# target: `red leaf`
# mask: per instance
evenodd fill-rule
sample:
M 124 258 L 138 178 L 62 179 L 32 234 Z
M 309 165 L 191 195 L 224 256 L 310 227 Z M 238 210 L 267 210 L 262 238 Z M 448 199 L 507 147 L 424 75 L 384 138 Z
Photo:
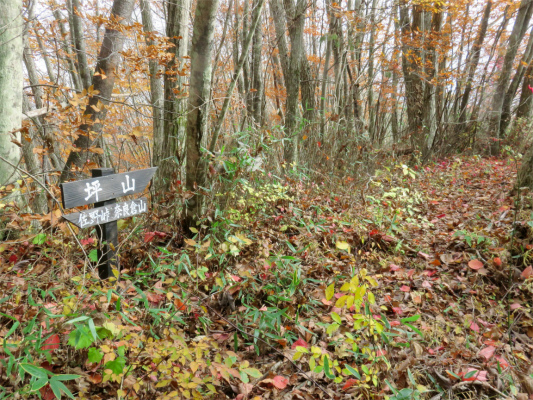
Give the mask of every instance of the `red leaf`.
M 396 314 L 401 315 L 403 314 L 403 310 L 399 307 L 393 307 L 392 309 Z
M 82 245 L 86 245 L 91 244 L 94 242 L 94 238 L 90 238 L 86 239 L 81 239 L 80 242 Z
M 348 379 L 342 388 L 345 391 L 357 383 L 357 380 L 352 378 L 350 379 Z
M 156 304 L 160 302 L 165 298 L 164 296 L 160 294 L 150 293 L 145 293 L 148 300 L 152 303 Z
M 394 264 L 390 264 L 390 270 L 391 272 L 399 270 L 400 268 L 399 266 Z
M 429 260 L 430 258 L 431 257 L 427 254 L 419 251 L 417 254 L 419 255 L 417 256 L 419 256 L 425 260 Z
M 292 344 L 291 349 L 295 349 L 298 345 L 299 346 L 306 348 L 309 348 L 309 344 L 304 340 L 300 338 Z
M 503 358 L 504 357 L 498 356 L 493 357 L 499 362 L 501 368 L 504 369 L 509 367 L 509 363 Z
M 44 345 L 41 348 L 41 350 L 54 350 L 59 348 L 60 344 L 60 338 L 58 334 L 54 334 L 44 341 Z
M 476 259 L 474 260 L 469 261 L 468 265 L 471 269 L 475 270 L 479 270 L 479 269 L 483 268 L 483 263 L 480 261 Z
M 404 286 L 401 286 L 400 290 L 404 292 L 410 292 L 411 288 L 408 286 L 406 285 L 402 285 Z
M 18 260 L 18 257 L 14 254 L 12 254 L 9 258 L 9 262 L 14 263 Z
M 500 267 L 502 266 L 502 262 L 500 258 L 499 257 L 495 257 L 493 261 L 496 266 Z
M 393 326 L 400 326 L 401 324 L 401 322 L 396 320 L 392 321 L 390 321 L 390 325 Z
M 43 399 L 44 400 L 52 400 L 56 399 L 56 398 L 49 384 L 46 384 L 46 385 L 39 389 L 41 395 Z
M 517 303 L 514 303 L 510 305 L 510 309 L 513 310 L 515 310 L 522 307 L 521 304 Z
M 473 371 L 474 371 L 478 372 L 473 376 L 469 378 L 463 378 L 463 381 L 477 381 L 475 380 L 482 381 L 487 381 L 487 371 L 479 371 L 475 369 L 471 368 L 468 368 L 466 372 L 460 372 L 458 375 L 462 377 Z
M 153 240 L 155 236 L 155 232 L 146 232 L 144 238 L 144 243 L 148 243 Z
M 496 349 L 494 346 L 488 346 L 479 352 L 478 354 L 486 359 L 486 361 L 487 361 L 493 356 Z
M 521 274 L 521 277 L 525 279 L 527 279 L 532 276 L 533 276 L 533 268 L 530 264 Z
M 278 375 L 273 378 L 273 385 L 277 388 L 281 390 L 285 389 L 286 387 L 289 382 L 289 380 L 282 376 Z
M 230 277 L 233 281 L 238 282 L 242 281 L 242 278 L 236 275 L 230 275 Z
M 435 217 L 440 219 L 445 217 L 447 215 L 445 214 L 441 214 L 439 215 L 438 215 Z
M 476 332 L 479 333 L 480 330 L 478 324 L 474 322 L 472 322 L 470 326 L 470 330 L 471 329 Z

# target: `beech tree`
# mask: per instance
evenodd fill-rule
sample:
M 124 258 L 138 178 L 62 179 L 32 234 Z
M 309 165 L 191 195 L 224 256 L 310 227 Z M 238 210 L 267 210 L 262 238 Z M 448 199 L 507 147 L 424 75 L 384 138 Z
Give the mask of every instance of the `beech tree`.
M 23 44 L 22 0 L 0 1 L 0 156 L 8 162 L 0 160 L 0 185 L 15 181 L 18 175 L 16 168 L 20 162 L 21 150 L 16 142 L 20 143 L 21 136 L 20 132 L 22 117 L 22 104 L 23 70 L 22 66 Z

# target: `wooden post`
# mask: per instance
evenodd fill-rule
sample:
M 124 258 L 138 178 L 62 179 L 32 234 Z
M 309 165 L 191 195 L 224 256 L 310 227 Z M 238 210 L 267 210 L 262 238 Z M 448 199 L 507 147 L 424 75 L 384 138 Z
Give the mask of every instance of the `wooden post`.
M 114 276 L 112 270 L 114 268 L 118 270 L 118 260 L 116 254 L 116 249 L 118 246 L 118 225 L 116 220 L 111 222 L 106 223 L 96 226 L 97 235 L 99 244 L 99 248 L 97 253 L 98 259 L 98 270 L 100 279 L 105 279 Z M 98 168 L 91 170 L 92 176 L 94 178 L 116 174 L 112 168 Z M 116 203 L 116 199 L 112 199 L 95 203 L 95 208 L 104 206 Z

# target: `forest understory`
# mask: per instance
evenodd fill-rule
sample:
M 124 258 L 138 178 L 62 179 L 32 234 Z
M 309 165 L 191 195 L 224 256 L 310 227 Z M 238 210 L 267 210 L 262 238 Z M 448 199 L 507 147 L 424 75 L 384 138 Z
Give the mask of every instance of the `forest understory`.
M 5 211 L 13 236 L 0 245 L 0 359 L 8 361 L 0 370 L 0 398 L 145 399 L 203 398 L 224 399 L 533 399 L 533 204 L 529 191 L 511 193 L 519 163 L 511 158 L 485 158 L 462 155 L 411 169 L 400 162 L 384 167 L 362 181 L 349 178 L 339 182 L 315 182 L 289 175 L 276 184 L 238 191 L 225 212 L 184 236 L 161 212 L 164 207 L 156 208 L 146 217 L 122 221 L 119 251 L 122 269 L 118 280 L 101 281 L 90 264 L 96 245 L 94 231 L 78 231 L 76 241 L 63 221 L 50 214 L 41 221 L 48 229 L 28 235 L 31 219 Z

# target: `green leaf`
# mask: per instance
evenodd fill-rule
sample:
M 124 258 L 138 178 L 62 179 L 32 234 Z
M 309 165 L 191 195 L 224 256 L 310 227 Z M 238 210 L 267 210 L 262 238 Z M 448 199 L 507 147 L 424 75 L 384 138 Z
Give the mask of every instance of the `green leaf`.
M 66 324 L 71 324 L 89 319 L 89 317 L 85 316 L 81 316 L 79 317 L 78 317 L 72 320 L 66 322 Z
M 335 375 L 331 372 L 329 364 L 329 360 L 327 356 L 325 354 L 323 358 L 324 364 L 324 372 L 326 376 L 330 379 L 335 379 Z
M 36 391 L 40 389 L 45 386 L 48 382 L 48 378 L 39 378 L 31 385 L 31 389 L 32 391 Z
M 33 244 L 37 245 L 41 245 L 44 244 L 47 238 L 47 235 L 44 233 L 40 233 L 35 236 L 33 240 Z
M 422 337 L 424 337 L 423 333 L 417 328 L 410 324 L 406 323 L 403 324 L 410 328 L 415 332 L 421 336 Z
M 122 373 L 124 369 L 126 363 L 126 359 L 123 357 L 118 357 L 118 358 L 112 361 L 110 361 L 105 364 L 105 368 L 111 370 L 114 374 L 118 375 Z
M 51 379 L 51 380 L 64 381 L 74 380 L 79 378 L 81 377 L 80 375 L 68 374 L 60 374 L 58 375 L 54 375 Z
M 255 378 L 260 378 L 262 375 L 262 373 L 258 370 L 254 368 L 246 368 L 241 371 L 247 372 L 245 373 Z
M 105 355 L 99 349 L 92 347 L 94 348 L 90 348 L 88 352 L 88 358 L 89 362 L 94 363 L 99 363 L 103 357 Z
M 90 347 L 93 343 L 93 339 L 92 335 L 87 327 L 83 326 L 78 326 L 76 330 L 72 331 L 69 335 L 68 345 L 72 345 L 76 349 L 81 349 Z
M 480 372 L 476 370 L 474 370 L 469 372 L 463 377 L 466 379 L 468 379 L 472 377 L 478 373 Z
M 404 318 L 400 319 L 401 323 L 410 322 L 416 322 L 419 318 L 420 320 L 420 315 L 415 315 L 410 317 Z
M 97 336 L 96 328 L 94 322 L 92 318 L 89 318 L 88 323 L 89 328 L 93 336 L 95 342 L 96 341 L 98 340 L 98 334 Z
M 26 363 L 21 363 L 20 366 L 24 371 L 31 375 L 40 379 L 44 379 L 48 380 L 48 372 L 44 368 L 38 367 L 32 364 Z
M 94 249 L 90 251 L 88 255 L 89 260 L 93 262 L 97 262 L 98 260 L 98 256 L 97 249 Z
M 72 399 L 75 399 L 74 395 L 70 392 L 68 388 L 61 382 L 53 378 L 50 379 L 50 385 L 54 394 L 58 400 L 59 399 L 61 398 L 61 392 L 62 392 Z
M 326 297 L 326 301 L 327 299 L 328 301 L 333 297 L 334 293 L 334 283 L 332 283 L 332 284 L 328 286 L 325 293 Z
M 347 370 L 354 376 L 358 379 L 361 380 L 361 376 L 357 370 L 350 366 L 351 365 L 346 364 L 345 366 L 346 370 Z
M 342 322 L 340 317 L 336 312 L 332 312 L 331 315 L 332 319 L 340 325 L 342 325 Z

